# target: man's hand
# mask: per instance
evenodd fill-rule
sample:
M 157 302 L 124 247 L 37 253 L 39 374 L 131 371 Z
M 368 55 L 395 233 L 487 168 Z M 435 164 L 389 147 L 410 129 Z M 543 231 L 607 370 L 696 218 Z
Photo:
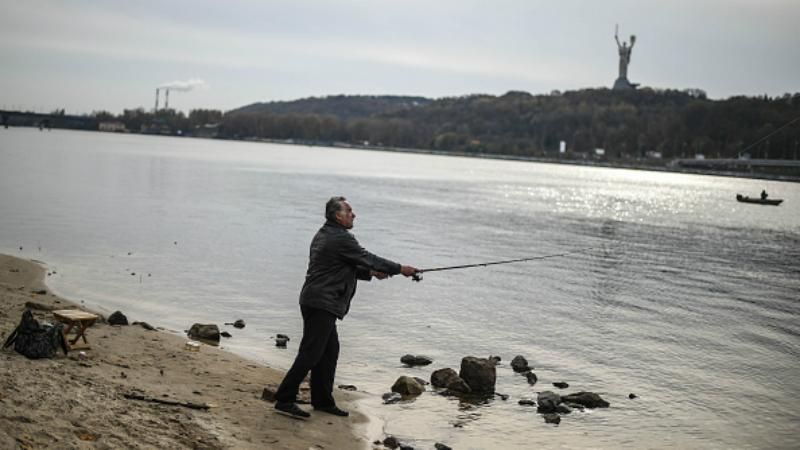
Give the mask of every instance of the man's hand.
M 415 274 L 420 270 L 416 268 L 415 267 L 406 265 L 402 265 L 401 268 L 401 274 L 406 277 L 409 277 Z
M 386 279 L 386 278 L 390 276 L 387 273 L 383 272 L 374 271 L 370 271 L 370 275 L 380 280 Z

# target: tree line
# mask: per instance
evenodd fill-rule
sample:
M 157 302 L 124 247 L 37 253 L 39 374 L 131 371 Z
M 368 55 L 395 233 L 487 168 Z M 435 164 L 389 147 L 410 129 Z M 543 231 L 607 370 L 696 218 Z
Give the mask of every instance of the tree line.
M 360 145 L 413 148 L 455 152 L 538 157 L 625 159 L 644 159 L 658 155 L 665 159 L 688 158 L 701 154 L 708 158 L 735 158 L 747 153 L 751 158 L 797 159 L 800 154 L 800 119 L 767 139 L 761 139 L 800 116 L 800 93 L 771 97 L 733 97 L 722 100 L 710 100 L 699 90 L 657 90 L 645 88 L 623 92 L 600 88 L 538 95 L 513 90 L 501 96 L 471 95 L 430 100 L 419 97 L 382 96 L 340 96 L 306 99 L 289 102 L 258 103 L 227 112 L 203 109 L 192 110 L 188 115 L 172 110 L 147 112 L 142 109 L 126 110 L 119 116 L 97 112 L 98 119 L 118 120 L 135 131 L 157 124 L 189 134 L 202 127 L 213 126 L 216 138 L 290 140 L 325 145 L 340 143 Z M 562 140 L 567 148 L 565 154 L 559 151 Z
M 339 142 L 460 152 L 542 157 L 583 157 L 597 154 L 596 149 L 603 149 L 605 159 L 645 158 L 659 153 L 664 158 L 693 157 L 699 153 L 709 158 L 736 158 L 744 149 L 752 158 L 797 159 L 800 140 L 800 121 L 751 148 L 746 147 L 800 116 L 800 93 L 778 97 L 734 97 L 723 100 L 709 100 L 702 91 L 655 90 L 646 88 L 622 93 L 606 89 L 590 89 L 545 95 L 536 95 L 513 91 L 501 96 L 477 95 L 439 99 L 416 106 L 359 117 L 342 117 L 331 113 L 321 114 L 311 110 L 283 113 L 267 111 L 233 111 L 223 116 L 221 134 L 233 138 L 291 139 L 323 143 Z M 559 150 L 562 140 L 568 151 L 561 156 Z

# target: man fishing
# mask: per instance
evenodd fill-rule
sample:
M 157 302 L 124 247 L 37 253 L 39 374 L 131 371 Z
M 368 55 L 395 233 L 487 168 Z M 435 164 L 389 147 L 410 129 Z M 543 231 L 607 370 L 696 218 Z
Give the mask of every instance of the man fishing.
M 276 394 L 275 411 L 299 419 L 309 418 L 310 414 L 297 406 L 296 399 L 300 385 L 310 370 L 311 402 L 314 410 L 344 417 L 349 416 L 348 412 L 338 408 L 333 397 L 334 377 L 338 359 L 339 347 L 336 320 L 342 320 L 349 310 L 351 300 L 355 293 L 357 280 L 384 279 L 397 273 L 409 277 L 419 272 L 416 267 L 396 263 L 373 254 L 362 248 L 351 232 L 356 215 L 345 197 L 332 197 L 326 204 L 325 213 L 326 221 L 313 238 L 310 247 L 309 263 L 299 302 L 303 321 L 303 335 L 295 361 L 285 376 Z

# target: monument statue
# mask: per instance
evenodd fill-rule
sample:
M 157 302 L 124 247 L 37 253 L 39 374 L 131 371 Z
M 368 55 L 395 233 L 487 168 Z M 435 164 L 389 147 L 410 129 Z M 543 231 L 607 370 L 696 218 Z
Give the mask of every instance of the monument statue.
M 626 42 L 620 43 L 618 36 L 618 25 L 615 31 L 615 39 L 618 47 L 619 57 L 619 72 L 617 80 L 615 81 L 613 89 L 617 90 L 634 89 L 638 85 L 630 83 L 627 77 L 628 66 L 630 62 L 631 54 L 636 39 L 635 35 L 630 35 L 630 45 Z

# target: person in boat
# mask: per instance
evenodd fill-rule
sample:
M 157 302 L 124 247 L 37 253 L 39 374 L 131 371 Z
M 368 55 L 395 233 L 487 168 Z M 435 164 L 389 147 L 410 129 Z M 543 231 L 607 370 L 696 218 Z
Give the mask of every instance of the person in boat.
M 311 404 L 315 410 L 338 416 L 347 417 L 349 413 L 338 408 L 333 397 L 334 378 L 339 354 L 339 343 L 335 320 L 342 320 L 349 310 L 356 288 L 357 280 L 384 279 L 397 273 L 409 278 L 418 272 L 418 268 L 397 263 L 373 254 L 362 248 L 354 236 L 349 232 L 356 216 L 345 197 L 332 197 L 326 204 L 325 213 L 326 221 L 311 241 L 308 268 L 299 301 L 303 324 L 303 335 L 296 358 L 276 392 L 275 410 L 279 413 L 302 419 L 311 415 L 297 406 L 296 401 L 300 384 L 310 371 Z
M 761 199 L 762 201 L 767 199 L 768 195 L 765 190 L 762 190 L 761 195 L 760 193 Z

